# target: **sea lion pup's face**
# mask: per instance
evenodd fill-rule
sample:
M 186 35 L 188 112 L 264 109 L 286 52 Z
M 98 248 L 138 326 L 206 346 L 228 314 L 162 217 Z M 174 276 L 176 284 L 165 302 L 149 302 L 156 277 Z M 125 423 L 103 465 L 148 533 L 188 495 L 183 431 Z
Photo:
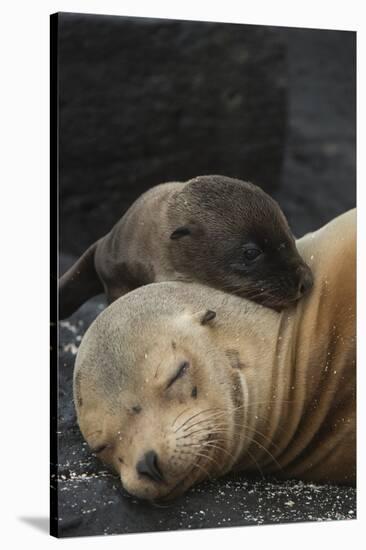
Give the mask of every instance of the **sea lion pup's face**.
M 285 217 L 277 203 L 262 190 L 252 184 L 221 176 L 201 176 L 190 181 L 184 189 L 173 198 L 171 207 L 168 213 L 171 261 L 177 272 L 183 274 L 185 279 L 195 280 L 216 288 L 245 297 L 260 304 L 277 309 L 285 308 L 302 297 L 312 286 L 313 280 L 310 268 L 304 262 L 297 251 L 295 241 Z
M 228 357 L 217 350 L 214 344 L 211 325 L 215 315 L 213 311 L 187 312 L 175 317 L 162 315 L 154 320 L 154 307 L 149 314 L 148 306 L 143 310 L 130 299 L 131 294 L 116 301 L 92 325 L 83 340 L 78 353 L 74 376 L 74 397 L 80 428 L 91 449 L 103 461 L 111 465 L 119 475 L 124 488 L 134 496 L 151 501 L 174 498 L 202 479 L 222 474 L 231 467 L 233 436 L 227 421 L 227 411 L 237 407 L 232 378 L 225 373 L 225 364 L 229 361 Z M 117 319 L 110 312 L 119 302 L 124 302 Z M 154 345 L 158 333 L 160 342 Z

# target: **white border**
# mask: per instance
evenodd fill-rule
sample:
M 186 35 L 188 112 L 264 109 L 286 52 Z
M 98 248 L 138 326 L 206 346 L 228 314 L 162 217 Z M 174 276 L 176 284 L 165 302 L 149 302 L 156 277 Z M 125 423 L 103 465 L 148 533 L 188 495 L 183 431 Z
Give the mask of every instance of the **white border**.
M 49 242 L 48 229 L 49 181 L 49 14 L 58 11 L 114 14 L 217 21 L 354 30 L 358 30 L 358 123 L 364 122 L 366 96 L 364 75 L 365 47 L 362 2 L 358 0 L 343 2 L 327 0 L 242 2 L 226 0 L 217 4 L 187 0 L 183 2 L 161 1 L 96 1 L 86 0 L 37 2 L 33 0 L 3 4 L 1 14 L 0 76 L 1 178 L 0 225 L 1 233 L 1 304 L 5 303 L 5 311 L 1 309 L 1 461 L 2 543 L 5 548 L 21 545 L 42 549 L 62 544 L 70 548 L 100 546 L 101 537 L 70 539 L 59 542 L 19 519 L 23 517 L 46 517 L 48 513 L 48 382 L 48 296 Z M 361 538 L 365 523 L 365 474 L 362 466 L 365 462 L 365 410 L 364 390 L 365 386 L 365 333 L 366 321 L 365 294 L 360 285 L 358 297 L 359 337 L 359 431 L 358 445 L 360 454 L 358 473 L 359 487 L 358 521 L 254 527 L 140 535 L 127 535 L 103 538 L 103 544 L 110 548 L 140 546 L 152 543 L 162 548 L 210 545 L 238 547 L 279 546 L 283 549 L 318 547 L 337 549 L 353 544 L 356 536 Z M 359 281 L 366 281 L 365 256 L 361 251 L 365 246 L 365 184 L 361 134 L 359 130 L 358 157 Z

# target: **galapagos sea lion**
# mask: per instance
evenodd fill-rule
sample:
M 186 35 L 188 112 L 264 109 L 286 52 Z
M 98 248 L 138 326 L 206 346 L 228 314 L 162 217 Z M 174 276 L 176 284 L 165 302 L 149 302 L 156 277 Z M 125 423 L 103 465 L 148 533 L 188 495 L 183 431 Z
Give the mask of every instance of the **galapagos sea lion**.
M 356 210 L 340 216 L 316 232 L 307 235 L 297 243 L 300 252 L 312 268 L 315 284 L 311 293 L 288 310 L 277 312 L 242 298 L 195 283 L 167 282 L 142 287 L 114 302 L 90 326 L 83 339 L 77 355 L 74 377 L 74 397 L 80 429 L 93 452 L 117 471 L 126 490 L 137 497 L 150 500 L 173 498 L 207 477 L 220 476 L 233 469 L 275 474 L 279 478 L 292 478 L 321 483 L 353 484 L 355 480 L 355 264 Z
M 61 319 L 70 315 L 89 298 L 104 291 L 110 303 L 127 292 L 145 284 L 170 280 L 195 281 L 242 296 L 272 308 L 283 308 L 297 300 L 312 286 L 312 274 L 296 249 L 295 241 L 285 217 L 277 203 L 261 189 L 253 184 L 222 176 L 201 176 L 184 183 L 173 182 L 159 185 L 144 193 L 130 208 L 108 234 L 92 245 L 70 269 L 61 277 L 59 287 L 59 315 Z

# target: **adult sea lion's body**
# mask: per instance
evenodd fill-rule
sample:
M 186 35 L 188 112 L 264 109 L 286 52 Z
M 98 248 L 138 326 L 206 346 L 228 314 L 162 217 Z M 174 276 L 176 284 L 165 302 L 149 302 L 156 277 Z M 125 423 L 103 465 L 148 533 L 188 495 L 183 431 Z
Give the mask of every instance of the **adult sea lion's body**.
M 256 185 L 223 176 L 201 176 L 185 182 L 173 182 L 159 185 L 144 193 L 129 209 L 108 234 L 92 245 L 81 257 L 60 279 L 60 319 L 68 316 L 89 298 L 104 291 L 110 302 L 141 285 L 170 280 L 194 281 L 243 296 L 270 307 L 279 308 L 287 306 L 301 297 L 313 285 L 311 272 L 298 253 L 295 242 L 284 215 L 276 202 Z
M 86 333 L 78 353 L 74 377 L 74 395 L 80 429 L 92 449 L 117 470 L 126 489 L 137 497 L 149 499 L 172 498 L 207 476 L 219 476 L 232 469 L 273 473 L 279 477 L 353 485 L 355 478 L 355 267 L 356 212 L 350 211 L 297 242 L 299 250 L 314 272 L 314 287 L 311 293 L 292 308 L 279 313 L 240 298 L 196 284 L 169 282 L 143 287 L 116 301 L 99 316 Z

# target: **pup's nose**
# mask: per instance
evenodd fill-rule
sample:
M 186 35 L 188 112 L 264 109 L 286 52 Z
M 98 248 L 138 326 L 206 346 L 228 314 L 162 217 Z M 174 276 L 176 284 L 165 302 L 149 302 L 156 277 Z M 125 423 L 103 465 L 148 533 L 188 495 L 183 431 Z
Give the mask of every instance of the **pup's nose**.
M 139 475 L 147 477 L 156 482 L 163 482 L 164 478 L 160 468 L 157 453 L 153 449 L 147 452 L 137 464 L 136 467 L 137 472 Z
M 298 291 L 300 296 L 304 295 L 306 293 L 312 288 L 313 284 L 313 276 L 311 270 L 307 266 L 302 268 L 301 269 L 300 276 L 298 286 Z

